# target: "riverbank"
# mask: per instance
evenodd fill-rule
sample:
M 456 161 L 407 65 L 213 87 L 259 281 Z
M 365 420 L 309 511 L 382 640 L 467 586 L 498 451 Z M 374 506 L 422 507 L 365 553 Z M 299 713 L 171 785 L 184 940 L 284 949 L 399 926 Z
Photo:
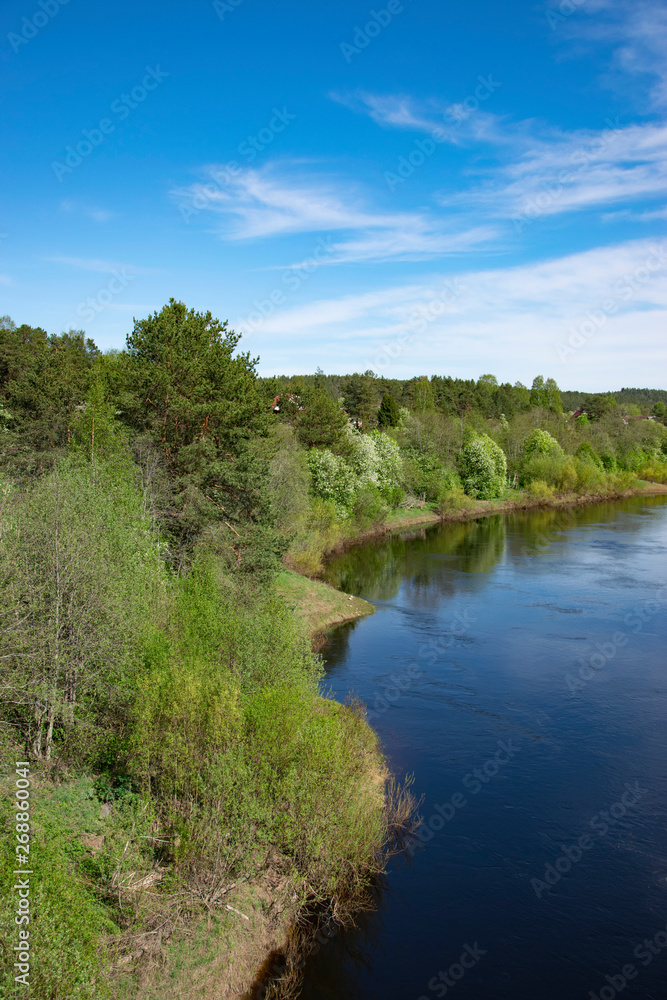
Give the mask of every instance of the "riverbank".
M 394 511 L 386 521 L 365 531 L 340 539 L 323 553 L 323 560 L 328 560 L 358 545 L 384 537 L 389 534 L 409 531 L 438 524 L 453 523 L 524 510 L 568 508 L 618 500 L 633 496 L 645 496 L 667 494 L 667 485 L 645 482 L 640 486 L 621 491 L 615 491 L 603 494 L 586 494 L 582 495 L 571 493 L 555 496 L 545 500 L 522 495 L 514 497 L 489 501 L 472 500 L 462 509 L 439 512 L 433 509 L 435 504 L 427 508 L 408 511 Z M 332 621 L 328 627 L 339 622 Z
M 372 614 L 375 610 L 374 606 L 362 599 L 342 592 L 321 581 L 311 579 L 286 568 L 280 573 L 277 583 L 278 592 L 286 601 L 299 621 L 304 623 L 310 635 L 315 650 L 320 650 L 326 641 L 328 629 L 336 625 Z
M 215 916 L 213 925 L 205 918 L 181 932 L 170 948 L 170 967 L 180 970 L 166 992 L 164 976 L 160 975 L 155 993 L 145 988 L 142 996 L 149 1000 L 203 997 L 207 1000 L 252 1000 L 289 995 L 289 982 L 295 982 L 308 951 L 329 941 L 315 920 L 302 927 L 308 909 L 278 852 L 262 873 L 235 888 L 225 898 L 231 909 L 225 918 Z M 520 510 L 572 507 L 613 500 L 628 496 L 667 493 L 667 487 L 647 483 L 643 488 L 601 496 L 562 496 L 545 503 L 526 497 L 473 503 L 464 510 L 440 513 L 430 510 L 398 512 L 374 529 L 348 539 L 329 553 L 395 532 L 420 531 L 435 524 L 467 520 Z M 343 593 L 325 583 L 286 569 L 278 575 L 277 591 L 309 633 L 314 649 L 322 649 L 330 627 L 374 613 L 374 606 L 353 595 Z M 381 796 L 387 774 L 379 751 L 367 753 L 364 764 L 364 777 L 367 790 Z M 350 711 L 340 706 L 339 712 Z

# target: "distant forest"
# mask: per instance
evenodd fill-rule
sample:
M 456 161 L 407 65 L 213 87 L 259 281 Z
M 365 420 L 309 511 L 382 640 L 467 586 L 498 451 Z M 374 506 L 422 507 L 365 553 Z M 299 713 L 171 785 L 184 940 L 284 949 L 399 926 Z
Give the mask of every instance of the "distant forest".
M 325 386 L 331 398 L 343 398 L 349 413 L 348 403 L 355 394 L 355 385 L 365 384 L 366 391 L 374 395 L 377 404 L 385 394 L 391 395 L 399 405 L 411 410 L 435 408 L 447 416 L 460 416 L 475 410 L 490 419 L 498 419 L 501 414 L 510 417 L 540 404 L 551 410 L 557 393 L 564 412 L 574 412 L 588 402 L 595 410 L 602 400 L 612 397 L 622 408 L 637 406 L 639 413 L 646 415 L 652 413 L 655 402 L 667 403 L 667 389 L 627 388 L 591 394 L 583 390 L 560 390 L 554 380 L 537 376 L 530 389 L 518 381 L 514 383 L 501 383 L 491 374 L 483 375 L 477 380 L 437 375 L 428 376 L 424 375 L 402 380 L 379 376 L 369 371 L 359 375 L 325 374 L 320 371 L 314 375 L 292 376 L 283 375 L 263 380 L 268 385 L 276 384 L 276 394 L 298 391 L 299 387 L 312 387 L 316 382 Z

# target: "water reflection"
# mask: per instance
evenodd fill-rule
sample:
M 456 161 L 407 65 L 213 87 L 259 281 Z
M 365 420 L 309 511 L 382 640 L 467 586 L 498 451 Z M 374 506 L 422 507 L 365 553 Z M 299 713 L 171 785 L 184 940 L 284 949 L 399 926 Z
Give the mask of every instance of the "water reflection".
M 424 589 L 442 586 L 451 590 L 451 583 L 443 575 L 439 560 L 446 560 L 449 569 L 464 573 L 487 573 L 503 559 L 506 540 L 506 521 L 501 515 L 476 520 L 431 527 L 407 534 L 390 535 L 381 541 L 358 546 L 332 561 L 326 568 L 325 577 L 330 584 L 347 592 L 352 592 L 371 601 L 387 601 L 396 596 L 401 584 L 407 584 L 417 595 Z
M 328 581 L 377 603 L 377 614 L 336 630 L 324 652 L 332 693 L 341 700 L 352 690 L 377 711 L 374 723 L 395 772 L 415 774 L 415 791 L 426 796 L 421 811 L 428 820 L 458 792 L 467 800 L 407 863 L 393 861 L 379 912 L 365 915 L 358 930 L 337 937 L 307 964 L 301 1000 L 416 1000 L 437 995 L 428 984 L 477 939 L 488 955 L 456 985 L 456 1000 L 562 1000 L 566 997 L 602 996 L 606 979 L 633 958 L 633 948 L 667 924 L 667 798 L 664 781 L 667 764 L 666 600 L 655 600 L 667 556 L 667 500 L 659 496 L 571 509 L 542 510 L 437 527 L 351 550 L 327 567 Z M 530 886 L 588 829 L 592 818 L 618 801 L 628 781 L 649 789 L 631 816 L 625 816 L 539 899 Z M 465 777 L 492 759 L 500 741 L 516 740 L 520 751 L 475 795 Z M 657 959 L 623 990 L 623 998 L 664 998 L 664 976 Z M 584 662 L 587 680 L 573 693 L 566 681 Z M 417 682 L 400 686 L 410 663 L 424 667 Z M 612 638 L 621 630 L 628 638 L 623 644 Z

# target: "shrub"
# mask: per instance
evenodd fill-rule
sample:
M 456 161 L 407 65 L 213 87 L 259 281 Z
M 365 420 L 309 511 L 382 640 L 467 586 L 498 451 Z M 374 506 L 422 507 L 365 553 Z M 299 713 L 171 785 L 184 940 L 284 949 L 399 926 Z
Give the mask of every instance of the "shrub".
M 527 491 L 530 498 L 539 501 L 547 502 L 553 498 L 555 494 L 555 491 L 553 487 L 548 485 L 544 480 L 533 480 L 528 484 Z
M 403 463 L 399 445 L 391 437 L 379 431 L 373 431 L 370 436 L 374 444 L 377 457 L 377 468 L 378 484 L 384 496 L 388 499 L 396 494 L 396 489 L 400 490 L 403 473 Z
M 343 517 L 347 516 L 352 506 L 357 486 L 357 478 L 352 469 L 343 458 L 326 449 L 311 449 L 308 454 L 308 464 L 311 476 L 312 491 L 315 496 L 334 504 L 337 514 Z
M 568 458 L 562 465 L 559 471 L 556 484 L 560 491 L 567 492 L 574 490 L 577 482 L 577 471 L 574 462 Z
M 616 470 L 617 466 L 616 455 L 609 451 L 600 452 L 600 460 L 605 471 L 612 472 Z
M 594 494 L 606 491 L 607 483 L 607 477 L 601 468 L 589 461 L 577 458 L 575 464 L 577 475 L 577 479 L 575 488 L 577 493 L 582 494 Z
M 358 525 L 363 528 L 368 528 L 382 523 L 388 515 L 390 509 L 385 501 L 381 492 L 376 486 L 368 484 L 357 493 L 354 503 L 353 511 L 354 517 Z
M 559 443 L 547 431 L 540 429 L 536 429 L 529 437 L 526 442 L 524 448 L 525 457 L 529 459 L 535 455 L 550 456 L 563 456 L 563 450 Z
M 667 463 L 652 460 L 647 462 L 638 468 L 636 474 L 639 478 L 650 482 L 667 483 Z M 625 473 L 625 475 L 629 475 L 633 478 L 631 473 Z
M 466 494 L 484 500 L 489 500 L 500 496 L 504 490 L 506 477 L 506 457 L 501 449 L 487 434 L 474 436 L 464 447 L 460 460 L 460 473 Z
M 465 494 L 463 487 L 460 483 L 444 490 L 438 498 L 438 502 L 437 511 L 441 516 L 452 513 L 464 510 L 472 506 L 473 500 Z
M 592 446 L 588 442 L 583 442 L 576 451 L 576 457 L 584 461 L 587 461 L 595 465 L 599 468 L 603 468 L 603 464 L 601 458 Z

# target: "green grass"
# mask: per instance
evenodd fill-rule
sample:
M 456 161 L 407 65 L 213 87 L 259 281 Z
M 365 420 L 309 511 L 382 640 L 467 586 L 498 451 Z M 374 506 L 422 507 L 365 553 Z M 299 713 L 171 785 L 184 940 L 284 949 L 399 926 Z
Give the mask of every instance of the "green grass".
M 277 583 L 279 593 L 285 600 L 293 611 L 297 619 L 305 625 L 312 637 L 318 636 L 334 625 L 342 622 L 374 613 L 375 609 L 372 605 L 360 598 L 343 593 L 324 583 L 307 578 L 287 569 L 280 573 Z

